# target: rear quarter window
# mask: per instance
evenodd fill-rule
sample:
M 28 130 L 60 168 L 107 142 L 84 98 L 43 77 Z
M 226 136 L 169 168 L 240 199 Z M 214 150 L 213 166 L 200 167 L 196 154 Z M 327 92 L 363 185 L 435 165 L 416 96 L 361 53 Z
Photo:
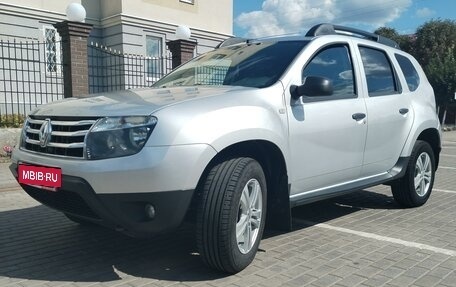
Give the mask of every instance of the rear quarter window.
M 404 75 L 409 89 L 411 91 L 415 91 L 418 87 L 420 83 L 420 80 L 419 75 L 417 71 L 411 61 L 406 57 L 402 55 L 396 54 L 395 53 L 396 60 L 397 60 Z

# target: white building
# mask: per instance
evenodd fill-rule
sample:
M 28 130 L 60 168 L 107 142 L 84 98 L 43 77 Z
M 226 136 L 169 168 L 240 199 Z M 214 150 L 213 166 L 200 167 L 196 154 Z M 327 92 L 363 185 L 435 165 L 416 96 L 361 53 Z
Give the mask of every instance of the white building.
M 154 56 L 163 52 L 166 47 L 166 41 L 175 39 L 175 30 L 177 26 L 182 25 L 188 26 L 192 32 L 190 40 L 196 40 L 198 44 L 196 53 L 202 53 L 212 48 L 221 41 L 232 35 L 233 7 L 233 0 L 92 0 L 48 0 L 44 1 L 30 0 L 9 0 L 0 2 L 0 38 L 21 39 L 46 40 L 46 35 L 52 37 L 53 24 L 66 19 L 65 11 L 68 4 L 75 2 L 83 5 L 87 12 L 86 23 L 95 25 L 89 41 L 97 42 L 101 44 L 126 53 Z

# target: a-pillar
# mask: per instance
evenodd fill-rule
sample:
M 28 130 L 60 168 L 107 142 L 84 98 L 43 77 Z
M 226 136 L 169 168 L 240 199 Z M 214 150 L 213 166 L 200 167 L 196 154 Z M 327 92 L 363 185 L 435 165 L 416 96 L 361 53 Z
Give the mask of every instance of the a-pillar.
M 54 26 L 60 35 L 62 43 L 62 56 L 64 85 L 64 98 L 88 95 L 89 93 L 88 68 L 88 63 L 87 40 L 93 25 L 79 22 L 64 21 L 54 24 Z

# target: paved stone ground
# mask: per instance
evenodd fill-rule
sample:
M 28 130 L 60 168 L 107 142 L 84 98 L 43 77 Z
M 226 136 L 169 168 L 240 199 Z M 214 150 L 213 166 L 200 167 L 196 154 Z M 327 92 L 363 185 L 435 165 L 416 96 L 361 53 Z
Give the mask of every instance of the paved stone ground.
M 15 147 L 18 143 L 21 129 L 17 128 L 0 128 L 0 163 L 5 161 L 3 157 L 7 155 L 3 149 L 4 146 L 8 146 Z
M 212 271 L 202 264 L 196 251 L 192 229 L 187 226 L 176 232 L 146 240 L 133 239 L 102 228 L 80 226 L 67 220 L 63 215 L 40 205 L 19 190 L 5 169 L 6 165 L 0 165 L 0 189 L 7 192 L 0 192 L 0 286 L 53 286 L 106 286 L 343 286 L 456 286 L 456 132 L 449 132 L 444 135 L 444 147 L 432 197 L 424 207 L 413 209 L 401 209 L 395 203 L 388 188 L 384 186 L 374 187 L 345 196 L 293 209 L 294 231 L 284 234 L 266 234 L 260 245 L 260 251 L 252 265 L 238 274 L 229 276 Z
M 2 162 L 0 162 L 0 192 L 4 191 L 8 191 L 17 190 L 19 189 L 17 182 L 14 178 L 9 170 L 9 166 L 10 164 L 9 159 Z

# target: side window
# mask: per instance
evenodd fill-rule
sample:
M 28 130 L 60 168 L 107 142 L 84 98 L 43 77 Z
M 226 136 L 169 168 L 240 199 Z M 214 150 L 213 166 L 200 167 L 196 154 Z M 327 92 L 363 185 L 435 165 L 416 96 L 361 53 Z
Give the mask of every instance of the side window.
M 306 76 L 316 76 L 328 78 L 332 83 L 334 88 L 334 93 L 331 97 L 311 98 L 303 98 L 305 102 L 307 100 L 313 101 L 316 100 L 329 100 L 338 99 L 355 98 L 356 94 L 354 80 L 354 76 L 351 58 L 348 47 L 345 45 L 337 45 L 328 47 L 318 52 L 307 65 L 302 72 L 303 83 Z
M 412 63 L 407 57 L 398 54 L 394 54 L 398 62 L 407 82 L 408 87 L 410 91 L 414 91 L 418 88 L 420 81 L 420 79 L 417 71 Z
M 397 83 L 393 69 L 391 64 L 387 56 L 383 51 L 371 48 L 363 47 L 358 47 L 361 55 L 366 77 L 368 89 L 369 96 L 378 96 L 394 94 L 398 94 L 400 89 Z

